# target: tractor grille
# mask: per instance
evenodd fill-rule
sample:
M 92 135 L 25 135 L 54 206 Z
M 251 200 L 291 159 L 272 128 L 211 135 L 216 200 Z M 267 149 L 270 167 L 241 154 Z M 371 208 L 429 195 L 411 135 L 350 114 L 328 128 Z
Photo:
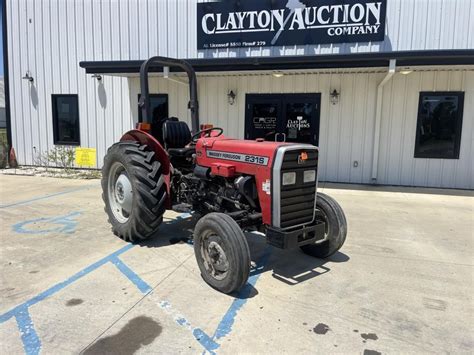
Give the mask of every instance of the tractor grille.
M 279 194 L 274 194 L 274 198 L 279 196 L 279 208 L 274 208 L 274 212 L 279 213 L 279 216 L 275 216 L 279 228 L 286 229 L 310 223 L 314 220 L 314 212 L 316 192 L 316 181 L 304 183 L 304 172 L 313 170 L 317 172 L 318 153 L 317 148 L 313 147 L 303 148 L 305 149 L 290 150 L 286 150 L 277 165 L 281 163 L 279 174 L 279 179 L 273 179 L 280 184 L 274 188 L 279 190 Z M 283 174 L 293 171 L 296 175 L 296 180 L 294 184 L 288 185 L 283 185 Z M 304 163 L 299 160 L 301 153 L 307 153 L 307 159 Z M 274 169 L 274 174 L 278 174 L 277 169 Z

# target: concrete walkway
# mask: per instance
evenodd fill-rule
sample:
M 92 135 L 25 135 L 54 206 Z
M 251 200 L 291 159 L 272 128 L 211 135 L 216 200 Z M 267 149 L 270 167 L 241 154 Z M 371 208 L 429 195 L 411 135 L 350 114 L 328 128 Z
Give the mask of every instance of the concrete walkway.
M 142 245 L 129 245 L 112 235 L 104 213 L 99 182 L 0 175 L 1 276 L 0 295 L 0 352 L 4 354 L 70 354 L 195 353 L 212 352 L 225 354 L 244 353 L 351 353 L 355 354 L 398 353 L 470 353 L 474 352 L 473 217 L 474 198 L 472 191 L 457 191 L 322 184 L 320 190 L 339 200 L 347 215 L 350 230 L 346 244 L 329 262 L 309 257 L 298 251 L 282 251 L 265 245 L 264 240 L 255 235 L 248 234 L 254 264 L 248 285 L 235 297 L 220 294 L 206 285 L 200 276 L 191 245 L 185 239 L 191 235 L 193 221 L 187 216 L 168 212 L 159 238 Z

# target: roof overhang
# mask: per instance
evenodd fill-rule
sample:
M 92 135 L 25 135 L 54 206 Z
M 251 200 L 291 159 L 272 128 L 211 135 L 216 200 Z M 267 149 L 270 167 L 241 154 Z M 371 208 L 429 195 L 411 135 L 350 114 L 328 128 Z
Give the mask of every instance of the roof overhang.
M 372 53 L 342 54 L 299 56 L 228 58 L 209 58 L 187 59 L 197 72 L 216 72 L 282 70 L 324 69 L 345 68 L 361 68 L 388 67 L 391 59 L 396 59 L 398 67 L 433 66 L 474 65 L 474 50 L 434 50 L 432 51 L 411 51 Z M 87 74 L 116 74 L 139 73 L 140 67 L 144 60 L 130 60 L 126 61 L 82 61 L 78 64 L 85 69 Z M 151 72 L 162 72 L 163 68 L 159 66 L 153 66 Z M 170 68 L 170 71 L 179 72 L 178 68 Z

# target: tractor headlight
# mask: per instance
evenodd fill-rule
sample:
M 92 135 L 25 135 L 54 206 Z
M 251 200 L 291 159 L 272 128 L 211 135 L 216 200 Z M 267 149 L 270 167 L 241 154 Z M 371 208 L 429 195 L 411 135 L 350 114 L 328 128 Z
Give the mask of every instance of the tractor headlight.
M 304 183 L 315 182 L 316 178 L 316 171 L 314 170 L 306 170 L 308 171 L 304 171 Z
M 282 180 L 282 185 L 286 186 L 288 185 L 292 185 L 296 183 L 296 172 L 286 172 L 288 173 L 283 173 Z

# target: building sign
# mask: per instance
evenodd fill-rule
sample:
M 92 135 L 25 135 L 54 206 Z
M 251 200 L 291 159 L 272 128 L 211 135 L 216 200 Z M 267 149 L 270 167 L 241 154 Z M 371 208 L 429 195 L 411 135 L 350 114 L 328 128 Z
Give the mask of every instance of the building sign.
M 383 41 L 385 32 L 386 0 L 252 0 L 223 0 L 197 4 L 197 25 L 198 49 L 212 49 L 223 48 L 296 45 Z

